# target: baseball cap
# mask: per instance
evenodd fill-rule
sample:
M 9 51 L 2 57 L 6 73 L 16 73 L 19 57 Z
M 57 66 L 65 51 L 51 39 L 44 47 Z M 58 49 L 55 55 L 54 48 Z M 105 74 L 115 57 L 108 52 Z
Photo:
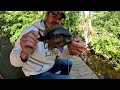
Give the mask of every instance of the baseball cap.
M 66 18 L 65 13 L 65 11 L 50 11 L 48 12 L 57 13 L 61 13 L 63 18 L 65 19 Z

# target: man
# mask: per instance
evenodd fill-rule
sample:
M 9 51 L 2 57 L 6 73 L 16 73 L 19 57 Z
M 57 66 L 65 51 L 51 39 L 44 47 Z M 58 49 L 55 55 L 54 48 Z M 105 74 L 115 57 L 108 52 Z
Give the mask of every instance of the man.
M 18 67 L 22 67 L 22 69 L 26 77 L 36 79 L 72 79 L 72 78 L 69 74 L 70 70 L 72 66 L 72 61 L 70 58 L 71 56 L 80 54 L 80 53 L 84 52 L 85 48 L 84 44 L 80 42 L 81 41 L 77 38 L 76 38 L 69 44 L 63 47 L 63 51 L 61 53 L 60 51 L 62 50 L 57 49 L 58 54 L 58 58 L 55 59 L 55 61 L 48 59 L 45 56 L 45 51 L 44 42 L 37 41 L 40 36 L 39 37 L 38 30 L 43 36 L 44 34 L 45 28 L 49 28 L 56 24 L 60 25 L 63 18 L 65 18 L 65 12 L 63 11 L 47 11 L 46 13 L 45 20 L 40 20 L 36 22 L 30 26 L 25 29 L 22 33 L 19 38 L 16 42 L 15 46 L 12 51 L 10 55 L 10 61 L 13 66 Z M 60 72 L 60 74 L 56 74 L 59 70 Z

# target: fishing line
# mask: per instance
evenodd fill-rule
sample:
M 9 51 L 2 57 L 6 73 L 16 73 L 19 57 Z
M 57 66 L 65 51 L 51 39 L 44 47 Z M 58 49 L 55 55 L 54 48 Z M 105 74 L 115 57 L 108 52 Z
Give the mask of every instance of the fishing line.
M 69 74 L 69 63 L 67 58 L 68 68 L 68 76 Z

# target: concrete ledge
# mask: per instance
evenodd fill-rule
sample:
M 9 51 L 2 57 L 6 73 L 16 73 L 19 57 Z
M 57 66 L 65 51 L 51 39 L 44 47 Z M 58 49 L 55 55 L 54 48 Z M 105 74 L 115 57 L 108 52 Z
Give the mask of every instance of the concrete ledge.
M 73 56 L 73 66 L 70 73 L 75 79 L 99 79 L 97 76 L 88 66 L 81 58 L 75 56 L 74 58 Z

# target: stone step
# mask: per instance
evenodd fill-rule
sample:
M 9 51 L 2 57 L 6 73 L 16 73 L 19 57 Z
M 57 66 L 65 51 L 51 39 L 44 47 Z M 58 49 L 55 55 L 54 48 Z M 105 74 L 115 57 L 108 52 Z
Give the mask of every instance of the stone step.
M 97 76 L 88 66 L 81 58 L 75 56 L 74 58 L 73 56 L 73 66 L 70 73 L 75 79 L 99 79 Z

